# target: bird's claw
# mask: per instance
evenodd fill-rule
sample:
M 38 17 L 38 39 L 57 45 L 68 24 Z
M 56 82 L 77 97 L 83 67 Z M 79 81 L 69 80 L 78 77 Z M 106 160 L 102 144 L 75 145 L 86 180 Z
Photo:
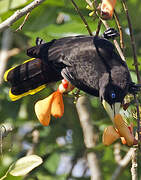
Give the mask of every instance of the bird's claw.
M 119 36 L 119 35 L 118 31 L 113 28 L 108 28 L 105 32 L 104 30 L 103 36 L 104 38 L 109 39 L 113 39 Z
M 46 43 L 44 40 L 38 37 L 36 39 L 36 44 L 37 46 L 42 44 Z

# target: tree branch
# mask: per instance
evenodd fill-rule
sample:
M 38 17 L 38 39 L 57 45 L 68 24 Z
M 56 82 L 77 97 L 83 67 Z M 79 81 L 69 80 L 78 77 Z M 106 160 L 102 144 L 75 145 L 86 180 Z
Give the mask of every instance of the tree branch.
M 126 61 L 122 51 L 116 39 L 113 40 L 113 41 L 116 48 L 120 56 L 123 61 Z M 101 20 L 107 30 L 109 27 L 109 25 L 108 24 L 105 20 L 101 19 Z
M 120 43 L 122 50 L 123 51 L 124 51 L 124 47 L 123 34 L 122 26 L 120 24 L 119 18 L 116 11 L 114 9 L 114 17 L 119 30 L 120 36 Z
M 21 10 L 17 10 L 14 14 L 0 24 L 0 32 L 9 27 L 15 22 L 23 16 L 25 15 L 32 10 L 38 6 L 44 1 L 46 0 L 34 0 L 33 2 L 26 6 L 22 9 Z
M 121 158 L 122 160 L 121 155 L 121 144 L 119 143 L 115 143 L 114 146 L 114 154 L 115 160 L 117 164 L 120 164 Z
M 28 18 L 30 14 L 30 12 L 28 12 L 25 17 L 23 22 L 22 23 L 17 29 L 16 31 L 22 30 L 23 27 Z
M 86 96 L 82 96 L 80 97 L 79 97 L 76 104 L 76 108 L 78 113 L 80 122 L 83 132 L 84 137 L 84 141 L 86 148 L 94 148 L 96 145 L 96 140 L 95 136 L 97 136 L 93 129 L 92 121 L 90 115 L 90 110 L 87 97 Z M 97 180 L 101 180 L 101 173 L 99 165 L 99 162 L 97 156 L 95 152 L 89 152 L 88 154 L 87 152 L 87 157 L 88 163 L 91 173 L 91 179 Z
M 134 148 L 130 148 L 126 155 L 125 155 L 123 159 L 120 160 L 116 169 L 112 176 L 111 180 L 118 180 L 122 172 L 127 165 L 128 165 L 132 158 L 132 156 L 134 152 Z
M 137 172 L 138 163 L 137 162 L 137 148 L 133 148 L 134 152 L 133 150 L 132 157 L 132 165 L 131 170 L 132 180 L 137 180 L 138 179 Z
M 135 93 L 134 98 L 136 106 L 137 114 L 137 126 L 138 140 L 138 147 L 141 152 L 141 142 L 140 144 L 141 139 L 140 128 L 141 128 L 140 123 L 140 116 L 139 103 L 137 98 Z
M 71 0 L 71 1 L 75 8 L 77 12 L 81 18 L 85 25 L 85 26 L 88 31 L 90 36 L 94 36 L 93 35 L 89 26 L 86 20 L 82 14 L 78 7 L 74 1 L 75 0 Z

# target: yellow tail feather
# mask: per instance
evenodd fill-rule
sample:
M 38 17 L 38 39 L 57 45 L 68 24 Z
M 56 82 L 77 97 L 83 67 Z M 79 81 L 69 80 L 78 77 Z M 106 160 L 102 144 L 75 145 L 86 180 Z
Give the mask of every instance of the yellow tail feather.
M 7 81 L 7 77 L 9 72 L 15 68 L 17 66 L 13 67 L 7 70 L 4 74 L 4 81 L 8 82 Z
M 9 69 L 4 73 L 4 78 L 3 76 L 4 80 L 5 81 L 7 82 L 7 77 L 9 72 L 17 67 L 16 65 L 15 67 L 13 67 Z M 36 58 L 30 58 L 32 59 L 25 60 L 22 64 L 26 63 L 35 59 Z
M 9 91 L 9 96 L 13 102 L 14 101 L 15 101 L 21 98 L 30 94 L 31 95 L 32 95 L 40 91 L 46 87 L 46 85 L 42 85 L 32 90 L 30 90 L 22 94 L 18 95 L 16 95 L 12 94 L 11 89 Z
M 18 95 L 14 95 L 11 91 L 11 88 L 9 91 L 9 96 L 13 102 L 14 101 L 15 101 L 21 98 L 30 94 L 31 95 L 32 95 L 40 91 L 46 87 L 46 85 L 42 85 L 34 89 L 28 91 L 22 94 Z M 16 67 L 13 67 L 7 70 L 4 75 L 4 79 L 6 82 L 7 80 L 8 82 L 7 77 L 10 71 L 16 68 L 18 66 L 14 66 Z M 36 58 L 32 58 L 30 59 L 29 59 L 23 62 L 22 64 L 26 63 L 35 59 Z

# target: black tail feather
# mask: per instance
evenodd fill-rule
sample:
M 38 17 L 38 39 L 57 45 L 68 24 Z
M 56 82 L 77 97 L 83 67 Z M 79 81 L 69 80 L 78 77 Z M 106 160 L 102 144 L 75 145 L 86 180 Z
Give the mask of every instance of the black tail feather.
M 10 83 L 12 87 L 10 92 L 11 94 L 11 100 L 14 95 L 14 100 L 26 95 L 31 94 L 33 94 L 39 91 L 44 88 L 47 83 L 55 82 L 61 80 L 62 78 L 62 76 L 56 73 L 48 63 L 44 63 L 41 59 L 33 59 L 28 61 L 16 67 L 11 69 L 6 72 L 5 79 L 6 80 Z

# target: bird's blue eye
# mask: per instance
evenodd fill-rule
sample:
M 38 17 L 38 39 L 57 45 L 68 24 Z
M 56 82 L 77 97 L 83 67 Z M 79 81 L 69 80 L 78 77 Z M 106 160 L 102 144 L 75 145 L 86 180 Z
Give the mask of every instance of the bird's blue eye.
M 112 99 L 115 99 L 116 96 L 115 93 L 112 93 L 111 95 Z

